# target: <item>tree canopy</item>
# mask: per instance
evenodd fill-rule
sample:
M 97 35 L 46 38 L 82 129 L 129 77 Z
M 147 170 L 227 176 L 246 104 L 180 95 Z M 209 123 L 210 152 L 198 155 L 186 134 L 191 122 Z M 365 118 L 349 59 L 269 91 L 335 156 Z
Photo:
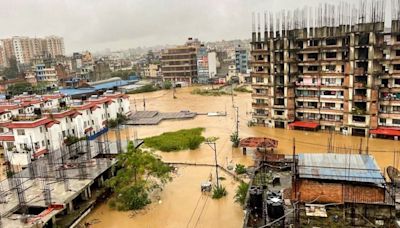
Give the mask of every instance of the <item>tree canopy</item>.
M 115 176 L 106 181 L 106 185 L 111 188 L 116 193 L 110 202 L 110 206 L 119 210 L 136 210 L 141 209 L 151 202 L 149 197 L 149 193 L 156 188 L 160 188 L 165 183 L 170 180 L 170 172 L 173 168 L 168 165 L 163 163 L 160 158 L 156 157 L 153 153 L 145 150 L 135 149 L 133 143 L 129 142 L 126 153 L 124 153 L 118 156 L 118 165 L 120 168 Z

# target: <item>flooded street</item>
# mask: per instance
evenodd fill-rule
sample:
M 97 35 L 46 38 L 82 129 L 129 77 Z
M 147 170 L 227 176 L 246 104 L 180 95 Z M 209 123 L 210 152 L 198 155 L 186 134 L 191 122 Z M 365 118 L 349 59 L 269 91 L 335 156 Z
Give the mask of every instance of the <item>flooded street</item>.
M 100 221 L 92 227 L 242 227 L 243 211 L 233 199 L 236 184 L 229 178 L 223 182 L 228 191 L 228 196 L 220 200 L 213 200 L 209 198 L 205 204 L 204 199 L 200 198 L 200 183 L 207 179 L 212 169 L 208 167 L 192 167 L 187 166 L 179 168 L 178 175 L 165 188 L 161 195 L 161 203 L 155 202 L 146 210 L 132 217 L 130 212 L 121 212 L 110 210 L 105 203 L 96 209 L 84 221 Z M 238 164 L 253 165 L 253 160 L 251 155 L 244 156 L 239 149 L 232 149 L 229 139 L 231 134 L 235 129 L 235 113 L 232 107 L 232 98 L 228 96 L 210 97 L 189 94 L 192 88 L 177 89 L 177 99 L 173 99 L 172 91 L 159 91 L 151 93 L 131 95 L 131 110 L 144 110 L 144 98 L 146 110 L 151 110 L 163 112 L 175 112 L 183 110 L 204 113 L 208 112 L 227 111 L 228 115 L 223 117 L 209 117 L 205 115 L 200 115 L 191 120 L 177 121 L 165 121 L 155 126 L 143 126 L 126 129 L 122 132 L 122 139 L 128 137 L 132 139 L 134 134 L 139 138 L 157 135 L 167 131 L 173 131 L 187 128 L 202 127 L 206 129 L 204 133 L 205 137 L 212 136 L 220 137 L 217 143 L 218 163 L 223 166 Z M 271 137 L 280 141 L 276 153 L 292 154 L 294 137 L 296 140 L 296 153 L 327 152 L 329 134 L 324 132 L 310 132 L 247 126 L 247 122 L 251 119 L 251 93 L 239 93 L 234 98 L 234 103 L 239 107 L 240 137 L 255 136 Z M 199 149 L 192 151 L 185 151 L 166 153 L 159 153 L 165 162 L 192 162 L 214 164 L 214 152 L 206 145 L 202 145 Z M 369 139 L 368 150 L 376 159 L 382 170 L 386 167 L 393 164 L 393 151 L 400 146 L 400 142 L 396 141 L 379 139 Z M 346 136 L 336 134 L 332 136 L 336 152 L 343 153 L 350 150 L 354 153 L 359 152 L 361 139 L 362 141 L 361 149 L 365 151 L 367 147 L 366 138 Z M 200 206 L 204 207 L 203 213 L 198 210 Z M 110 133 L 110 139 L 116 138 Z

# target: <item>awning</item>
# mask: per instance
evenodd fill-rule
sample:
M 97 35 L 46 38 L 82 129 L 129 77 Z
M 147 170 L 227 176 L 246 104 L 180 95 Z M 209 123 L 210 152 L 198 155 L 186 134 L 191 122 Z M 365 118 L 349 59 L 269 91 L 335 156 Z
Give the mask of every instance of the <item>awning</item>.
M 400 130 L 396 129 L 386 128 L 379 128 L 375 129 L 371 129 L 370 131 L 370 134 L 376 134 L 391 136 L 400 136 Z
M 290 122 L 289 127 L 300 127 L 305 128 L 316 129 L 319 125 L 318 123 L 310 122 L 298 121 L 296 121 L 291 123 Z
M 7 141 L 12 142 L 10 141 L 15 141 L 15 139 L 13 135 L 0 135 L 0 141 Z
M 33 154 L 33 157 L 36 158 L 49 152 L 48 151 L 46 148 L 41 148 L 43 149 L 40 149 Z
M 93 128 L 91 127 L 87 128 L 84 130 L 84 133 L 86 133 L 93 130 Z

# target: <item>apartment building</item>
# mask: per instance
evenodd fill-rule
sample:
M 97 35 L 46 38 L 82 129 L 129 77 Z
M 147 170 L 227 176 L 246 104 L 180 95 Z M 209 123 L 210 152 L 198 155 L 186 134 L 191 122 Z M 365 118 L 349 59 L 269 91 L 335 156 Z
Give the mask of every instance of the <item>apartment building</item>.
M 29 64 L 34 57 L 41 55 L 50 55 L 54 57 L 60 55 L 65 55 L 65 50 L 63 38 L 55 36 L 51 36 L 42 38 L 34 38 L 18 36 L 14 36 L 14 37 L 6 39 L 1 39 L 0 43 L 3 48 L 4 52 L 3 56 L 4 58 L 3 62 L 3 66 L 9 66 L 9 60 L 15 56 L 17 63 L 22 64 Z
M 272 26 L 267 25 L 262 38 L 260 30 L 253 30 L 251 45 L 251 76 L 253 91 L 252 97 L 253 119 L 255 123 L 269 127 L 282 128 L 307 129 L 315 130 L 319 129 L 340 131 L 345 134 L 366 136 L 370 135 L 397 139 L 400 135 L 400 31 L 399 20 L 393 20 L 391 30 L 385 30 L 384 21 L 374 20 L 369 22 L 339 25 L 335 26 L 305 27 L 300 26 L 294 29 L 274 30 Z
M 108 92 L 101 96 L 93 96 L 85 100 L 72 100 L 71 97 L 60 94 L 39 95 L 21 95 L 8 100 L 4 100 L 0 101 L 0 140 L 2 144 L 8 160 L 14 165 L 25 166 L 32 160 L 43 156 L 50 150 L 59 150 L 63 143 L 65 138 L 69 136 L 80 137 L 88 137 L 92 140 L 107 131 L 107 120 L 116 118 L 117 114 L 130 115 L 130 108 L 129 97 L 120 93 Z
M 191 38 L 186 45 L 168 49 L 162 51 L 161 58 L 161 64 L 162 76 L 164 81 L 185 82 L 183 83 L 191 84 L 197 81 L 197 54 L 198 42 L 194 42 Z
M 44 64 L 37 64 L 35 67 L 34 72 L 36 76 L 37 81 L 46 83 L 47 85 L 52 87 L 56 87 L 58 83 L 58 78 L 57 76 L 55 67 L 51 66 L 47 66 Z
M 197 53 L 197 70 L 198 82 L 202 84 L 206 84 L 208 83 L 210 78 L 209 73 L 209 67 L 208 52 L 207 48 L 203 45 L 202 45 L 198 48 Z

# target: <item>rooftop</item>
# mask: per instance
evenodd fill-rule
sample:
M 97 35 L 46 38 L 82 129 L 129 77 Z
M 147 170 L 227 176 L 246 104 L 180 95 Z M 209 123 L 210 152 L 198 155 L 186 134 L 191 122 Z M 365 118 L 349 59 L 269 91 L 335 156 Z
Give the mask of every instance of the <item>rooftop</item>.
M 385 184 L 385 180 L 375 160 L 371 155 L 363 154 L 347 154 L 326 153 L 322 154 L 298 154 L 298 169 L 299 177 L 302 178 L 318 179 L 347 181 L 369 183 L 379 185 Z

